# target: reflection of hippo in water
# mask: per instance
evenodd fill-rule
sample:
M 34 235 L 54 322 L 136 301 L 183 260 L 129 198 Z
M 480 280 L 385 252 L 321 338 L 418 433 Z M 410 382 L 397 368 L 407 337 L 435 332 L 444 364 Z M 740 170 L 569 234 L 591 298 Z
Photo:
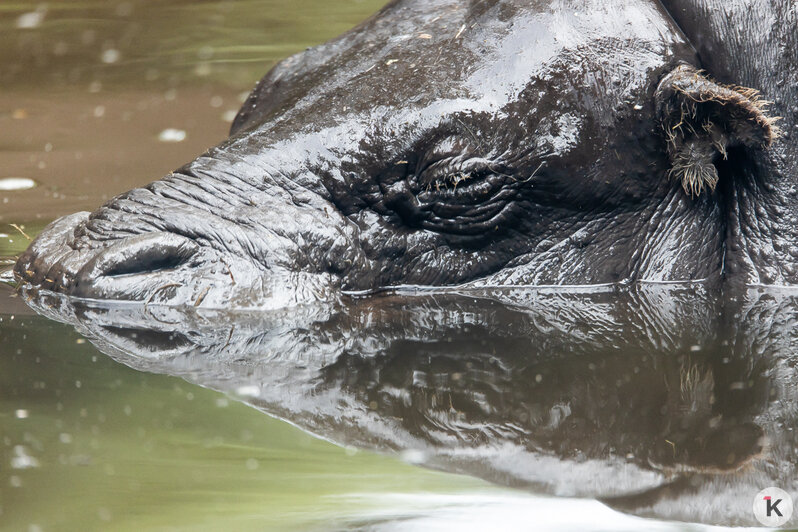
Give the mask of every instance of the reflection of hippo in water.
M 16 275 L 25 282 L 76 296 L 212 306 L 275 306 L 322 297 L 338 290 L 360 291 L 399 285 L 524 285 L 600 283 L 630 280 L 670 281 L 725 278 L 739 283 L 798 284 L 798 203 L 794 143 L 797 38 L 794 12 L 786 0 L 762 0 L 754 3 L 731 0 L 567 0 L 537 1 L 399 0 L 347 34 L 281 62 L 257 85 L 235 120 L 230 139 L 165 178 L 119 196 L 92 213 L 79 213 L 55 221 L 17 262 Z M 756 92 L 739 86 L 755 87 L 774 102 L 770 115 Z M 777 136 L 774 115 L 782 115 L 783 139 L 769 146 Z
M 794 343 L 798 340 L 798 301 L 795 297 L 751 291 L 731 300 L 715 300 L 690 287 L 648 287 L 626 291 L 484 290 L 466 294 L 440 293 L 414 297 L 374 297 L 305 305 L 291 311 L 232 312 L 76 301 L 53 295 L 31 301 L 37 310 L 73 325 L 103 352 L 136 369 L 172 375 L 234 395 L 264 411 L 337 443 L 384 452 L 397 452 L 430 467 L 478 476 L 503 485 L 561 495 L 600 498 L 611 506 L 641 515 L 722 524 L 752 524 L 751 501 L 760 488 L 775 485 L 798 497 L 796 390 Z

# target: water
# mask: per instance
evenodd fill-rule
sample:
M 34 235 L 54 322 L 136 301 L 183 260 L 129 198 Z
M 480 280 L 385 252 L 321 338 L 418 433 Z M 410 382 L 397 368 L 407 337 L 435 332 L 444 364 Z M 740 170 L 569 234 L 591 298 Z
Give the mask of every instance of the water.
M 775 484 L 797 495 L 795 353 L 798 307 L 795 294 L 753 290 L 719 297 L 697 285 L 591 290 L 507 290 L 477 293 L 386 296 L 307 306 L 287 313 L 232 313 L 69 302 L 46 294 L 24 293 L 40 317 L 7 285 L 0 282 L 0 530 L 578 530 L 706 530 L 692 521 L 752 524 L 752 499 L 760 488 Z M 378 9 L 380 1 L 258 1 L 13 2 L 0 5 L 0 181 L 17 185 L 0 188 L 0 273 L 50 219 L 94 206 L 113 195 L 157 178 L 223 139 L 244 92 L 278 59 L 344 31 Z

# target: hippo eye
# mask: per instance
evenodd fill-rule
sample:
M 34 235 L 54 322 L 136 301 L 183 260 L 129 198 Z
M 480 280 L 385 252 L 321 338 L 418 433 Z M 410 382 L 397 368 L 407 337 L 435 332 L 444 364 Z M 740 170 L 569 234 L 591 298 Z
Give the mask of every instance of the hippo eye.
M 433 190 L 437 192 L 449 190 L 454 191 L 459 187 L 466 188 L 473 186 L 477 186 L 486 178 L 493 175 L 506 175 L 506 170 L 484 158 L 473 158 L 465 160 L 457 157 L 436 161 L 423 168 L 418 176 L 418 183 L 423 190 L 428 192 Z

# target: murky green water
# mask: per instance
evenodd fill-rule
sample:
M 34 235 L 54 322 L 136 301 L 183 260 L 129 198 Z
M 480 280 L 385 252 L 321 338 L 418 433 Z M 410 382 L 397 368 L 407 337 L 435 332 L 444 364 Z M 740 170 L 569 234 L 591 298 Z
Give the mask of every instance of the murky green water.
M 631 514 L 686 521 L 748 515 L 751 499 L 764 481 L 794 488 L 794 386 L 795 304 L 791 295 L 748 294 L 723 304 L 693 287 L 622 295 L 535 293 L 388 298 L 272 315 L 185 315 L 164 309 L 93 308 L 46 299 L 33 303 L 67 325 L 36 315 L 7 284 L 0 283 L 0 530 L 698 530 L 706 527 L 635 517 Z M 0 9 L 0 177 L 34 178 L 37 188 L 0 191 L 0 273 L 51 218 L 92 207 L 111 196 L 159 177 L 223 138 L 243 94 L 276 60 L 345 31 L 380 7 L 381 0 L 262 0 L 158 2 L 152 0 L 4 2 Z M 696 513 L 695 497 L 708 502 L 711 513 Z M 617 512 L 590 498 L 613 497 Z
M 178 379 L 135 371 L 109 359 L 67 326 L 55 324 L 40 317 L 2 312 L 0 316 L 0 432 L 2 439 L 0 478 L 0 530 L 270 530 L 327 528 L 331 522 L 343 527 L 346 520 L 385 505 L 379 494 L 466 493 L 494 494 L 499 491 L 473 479 L 441 474 L 406 465 L 393 458 L 345 449 L 312 437 L 282 421 L 275 420 L 224 395 Z

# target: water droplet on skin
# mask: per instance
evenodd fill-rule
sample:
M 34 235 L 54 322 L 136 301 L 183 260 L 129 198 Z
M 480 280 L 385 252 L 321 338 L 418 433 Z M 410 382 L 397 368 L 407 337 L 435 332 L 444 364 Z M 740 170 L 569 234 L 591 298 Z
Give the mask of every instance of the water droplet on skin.
M 408 449 L 400 453 L 400 459 L 408 463 L 413 464 L 418 464 L 423 463 L 426 457 L 425 453 L 423 451 L 419 450 Z
M 241 396 L 256 397 L 260 396 L 260 389 L 256 386 L 252 385 L 250 386 L 242 386 L 236 389 L 236 393 Z

